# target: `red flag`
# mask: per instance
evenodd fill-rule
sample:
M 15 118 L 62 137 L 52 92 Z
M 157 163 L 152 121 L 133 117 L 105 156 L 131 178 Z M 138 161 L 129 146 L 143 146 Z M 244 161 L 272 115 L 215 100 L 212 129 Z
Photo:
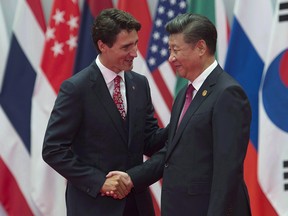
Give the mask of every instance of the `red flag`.
M 152 22 L 149 9 L 147 2 L 148 1 L 133 1 L 119 0 L 118 3 L 118 8 L 126 11 L 132 14 L 141 24 L 141 29 L 139 32 L 139 41 L 138 46 L 139 50 L 143 57 L 146 57 L 148 44 L 149 44 L 150 35 L 152 28 Z M 141 11 L 141 13 L 138 12 Z
M 46 33 L 46 41 L 45 48 L 42 60 L 42 68 L 48 79 L 51 84 L 57 93 L 59 89 L 62 81 L 66 79 L 72 75 L 73 66 L 77 44 L 79 25 L 80 14 L 79 9 L 78 0 L 55 0 L 53 6 L 48 27 Z

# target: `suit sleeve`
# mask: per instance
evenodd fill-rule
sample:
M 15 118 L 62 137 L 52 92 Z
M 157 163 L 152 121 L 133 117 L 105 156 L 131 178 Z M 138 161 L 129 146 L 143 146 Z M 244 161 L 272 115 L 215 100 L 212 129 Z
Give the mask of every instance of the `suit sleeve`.
M 147 79 L 145 78 L 147 97 L 147 101 L 145 125 L 145 143 L 144 154 L 150 157 L 156 152 L 163 148 L 167 139 L 168 135 L 168 131 L 169 125 L 165 128 L 159 128 L 158 122 L 156 118 L 154 117 L 155 113 L 155 111 L 152 103 L 149 84 Z
M 142 164 L 127 170 L 128 175 L 130 176 L 132 181 L 134 185 L 134 188 L 136 191 L 140 191 L 147 188 L 149 186 L 159 180 L 163 175 L 165 161 L 165 157 L 167 149 L 166 146 L 156 153 Z
M 52 112 L 50 117 L 45 136 L 42 153 L 43 159 L 60 174 L 76 187 L 94 197 L 96 197 L 100 190 L 105 180 L 105 173 L 81 161 L 71 149 L 73 148 L 72 143 L 75 135 L 81 124 L 81 108 L 82 104 L 80 95 L 77 91 L 75 86 L 70 81 L 65 81 L 61 86 L 60 91 L 58 95 Z
M 225 212 L 232 208 L 234 200 L 234 196 L 239 189 L 239 186 L 243 185 L 243 162 L 245 158 L 247 147 L 249 140 L 249 136 L 251 117 L 251 109 L 247 97 L 242 89 L 238 85 L 225 89 L 216 102 L 214 107 L 212 123 L 213 131 L 213 172 L 211 192 L 208 213 L 207 215 L 212 216 L 225 215 Z

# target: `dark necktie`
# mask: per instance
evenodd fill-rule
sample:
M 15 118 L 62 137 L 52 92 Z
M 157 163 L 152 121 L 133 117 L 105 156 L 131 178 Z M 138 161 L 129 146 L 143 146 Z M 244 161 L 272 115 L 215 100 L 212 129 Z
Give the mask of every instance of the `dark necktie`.
M 179 126 L 189 106 L 192 100 L 192 99 L 194 88 L 192 84 L 189 84 L 186 90 L 186 94 L 185 101 L 180 117 L 178 121 L 178 126 Z
M 120 86 L 121 76 L 117 75 L 114 79 L 114 85 L 113 98 L 115 105 L 116 103 L 117 109 L 118 109 L 123 120 L 125 120 L 126 115 L 123 101 L 120 89 Z

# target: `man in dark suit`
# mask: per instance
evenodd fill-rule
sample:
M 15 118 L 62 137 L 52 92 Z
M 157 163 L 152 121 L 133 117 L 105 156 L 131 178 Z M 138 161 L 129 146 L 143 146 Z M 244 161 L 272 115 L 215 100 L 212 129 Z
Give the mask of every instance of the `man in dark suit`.
M 163 147 L 167 137 L 167 131 L 158 128 L 158 123 L 154 116 L 154 110 L 151 100 L 150 90 L 147 79 L 143 76 L 131 71 L 133 66 L 133 60 L 137 55 L 138 32 L 141 27 L 140 23 L 128 13 L 115 9 L 108 9 L 101 12 L 94 22 L 92 33 L 92 37 L 99 54 L 93 63 L 69 79 L 63 82 L 56 100 L 46 131 L 43 147 L 43 158 L 50 166 L 67 179 L 66 199 L 67 209 L 67 215 L 104 216 L 135 216 L 139 215 L 148 216 L 155 215 L 148 187 L 136 192 L 132 190 L 127 197 L 123 198 L 131 190 L 125 186 L 132 183 L 126 176 L 116 175 L 105 177 L 110 170 L 120 170 L 125 171 L 130 168 L 143 163 L 143 154 L 150 156 Z M 114 198 L 102 195 L 107 192 L 112 192 Z
M 168 139 L 167 145 L 143 164 L 127 171 L 132 180 L 136 191 L 154 182 L 163 176 L 161 201 L 162 216 L 173 216 L 177 215 L 186 216 L 223 216 L 227 215 L 240 216 L 251 216 L 248 192 L 243 177 L 243 164 L 249 140 L 249 136 L 251 116 L 251 108 L 247 97 L 241 86 L 219 66 L 214 56 L 216 48 L 217 32 L 214 25 L 205 17 L 188 13 L 177 17 L 167 24 L 166 29 L 169 33 L 169 43 L 170 55 L 169 60 L 175 67 L 179 75 L 188 80 L 188 85 L 179 92 L 172 109 Z M 110 172 L 110 176 L 119 172 Z M 189 107 L 185 114 L 185 107 Z

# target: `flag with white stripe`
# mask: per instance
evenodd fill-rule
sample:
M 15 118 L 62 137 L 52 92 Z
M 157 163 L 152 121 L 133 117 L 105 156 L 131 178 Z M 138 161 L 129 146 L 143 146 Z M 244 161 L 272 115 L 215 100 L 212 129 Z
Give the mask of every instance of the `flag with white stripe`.
M 40 63 L 40 59 L 44 42 L 44 34 L 45 24 L 41 4 L 39 0 L 33 0 L 27 1 L 23 0 L 19 0 L 17 6 L 8 58 L 2 85 L 2 90 L 0 94 L 0 121 L 2 126 L 0 132 L 0 192 L 0 202 L 2 203 L 3 209 L 8 215 L 41 215 L 40 211 L 32 199 L 33 187 L 31 176 L 31 120 L 31 101 L 37 70 Z
M 42 159 L 42 148 L 43 140 L 50 113 L 52 109 L 59 89 L 62 82 L 73 74 L 74 59 L 76 52 L 79 26 L 80 24 L 80 16 L 78 0 L 54 0 L 48 25 L 45 34 L 45 46 L 41 61 L 41 68 L 39 71 L 34 89 L 32 101 L 32 108 L 31 125 L 33 133 L 31 138 L 32 148 L 32 179 L 38 179 L 34 183 L 34 192 L 33 197 L 35 201 L 41 207 L 41 211 L 46 215 L 66 215 L 65 200 L 65 196 L 66 180 L 45 163 Z
M 258 110 L 259 100 L 258 96 L 262 73 L 264 68 L 264 63 L 268 49 L 267 42 L 270 36 L 273 12 L 272 5 L 270 0 L 256 0 L 252 1 L 248 0 L 236 0 L 235 4 L 234 15 L 227 55 L 226 59 L 225 70 L 229 73 L 243 86 L 251 104 L 252 112 L 252 119 L 250 131 L 250 140 L 244 166 L 244 176 L 248 189 L 252 211 L 252 215 L 259 216 L 276 216 L 275 211 L 260 187 L 257 176 L 258 169 L 257 165 L 258 161 L 258 148 L 259 144 L 258 140 L 259 114 Z

